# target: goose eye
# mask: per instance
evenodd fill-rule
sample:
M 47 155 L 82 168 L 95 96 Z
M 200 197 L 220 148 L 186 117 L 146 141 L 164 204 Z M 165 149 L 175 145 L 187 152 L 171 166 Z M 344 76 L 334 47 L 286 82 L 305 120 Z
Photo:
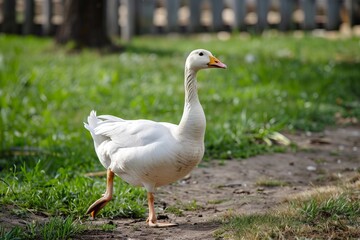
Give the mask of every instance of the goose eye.
M 204 55 L 202 51 L 201 53 L 200 51 L 199 56 L 203 56 Z

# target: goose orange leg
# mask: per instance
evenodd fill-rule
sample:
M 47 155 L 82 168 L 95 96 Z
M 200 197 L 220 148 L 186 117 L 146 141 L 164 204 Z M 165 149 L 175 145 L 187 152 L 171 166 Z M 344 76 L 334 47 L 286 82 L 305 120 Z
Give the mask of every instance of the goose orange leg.
M 153 193 L 149 192 L 147 193 L 149 212 L 149 216 L 146 222 L 147 222 L 148 226 L 151 227 L 168 227 L 177 226 L 177 224 L 175 223 L 168 223 L 164 222 L 164 223 L 157 222 L 156 213 L 155 214 L 154 203 L 154 198 Z
M 113 186 L 114 172 L 112 172 L 109 168 L 107 171 L 107 184 L 106 191 L 102 196 L 102 197 L 95 201 L 88 209 L 86 213 L 87 214 L 91 214 L 92 218 L 94 219 L 97 213 L 112 199 L 113 191 Z

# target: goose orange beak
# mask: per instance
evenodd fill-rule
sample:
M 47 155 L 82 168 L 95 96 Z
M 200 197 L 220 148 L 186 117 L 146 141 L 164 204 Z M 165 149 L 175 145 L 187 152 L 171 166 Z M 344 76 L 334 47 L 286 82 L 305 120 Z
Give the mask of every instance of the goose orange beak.
M 227 66 L 215 57 L 213 56 L 208 57 L 210 58 L 210 62 L 208 63 L 208 67 L 211 68 L 221 68 L 226 69 L 227 67 Z

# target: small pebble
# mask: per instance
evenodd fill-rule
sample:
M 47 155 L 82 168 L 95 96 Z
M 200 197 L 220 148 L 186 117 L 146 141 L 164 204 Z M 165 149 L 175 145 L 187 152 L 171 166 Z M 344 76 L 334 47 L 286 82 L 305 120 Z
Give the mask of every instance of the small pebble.
M 306 170 L 307 169 L 309 171 L 315 171 L 318 169 L 314 166 L 307 166 Z

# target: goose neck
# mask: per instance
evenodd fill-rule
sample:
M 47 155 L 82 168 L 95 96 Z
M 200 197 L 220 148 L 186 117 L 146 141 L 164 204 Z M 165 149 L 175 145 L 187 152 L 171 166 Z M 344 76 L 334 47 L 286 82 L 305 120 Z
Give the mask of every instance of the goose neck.
M 179 125 L 180 135 L 184 137 L 188 140 L 201 141 L 203 142 L 205 133 L 206 123 L 205 115 L 199 100 L 197 90 L 197 86 L 196 75 L 197 71 L 191 69 L 185 68 L 185 83 L 184 81 L 185 88 L 185 101 L 183 115 Z
M 184 83 L 185 91 L 185 104 L 189 104 L 199 102 L 198 97 L 197 88 L 197 84 L 196 77 L 197 71 L 194 70 L 186 67 L 185 70 L 185 79 Z

